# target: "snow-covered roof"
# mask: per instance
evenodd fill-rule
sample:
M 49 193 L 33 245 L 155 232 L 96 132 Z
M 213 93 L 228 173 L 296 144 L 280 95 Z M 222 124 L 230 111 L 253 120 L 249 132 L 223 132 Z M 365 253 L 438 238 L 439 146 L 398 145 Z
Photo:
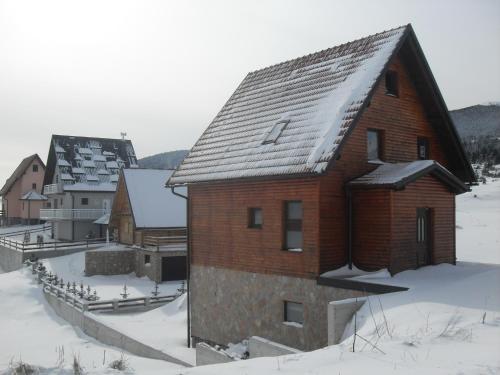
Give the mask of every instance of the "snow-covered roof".
M 65 153 L 65 152 L 64 148 L 60 147 L 62 146 L 56 145 L 55 147 L 55 151 L 58 153 Z
M 117 182 L 119 178 L 119 175 L 117 174 L 112 174 L 110 177 L 110 181 L 113 182 Z
M 93 175 L 91 175 L 87 174 L 86 176 L 86 180 L 89 181 L 99 181 L 99 178 L 97 176 Z
M 115 153 L 107 151 L 104 151 L 101 153 L 105 156 L 115 156 Z
M 61 173 L 61 180 L 74 180 L 74 178 L 72 177 L 73 176 L 67 173 Z
M 97 172 L 98 175 L 108 175 L 111 173 L 107 170 L 103 169 L 99 169 Z
M 46 196 L 39 193 L 33 190 L 31 190 L 23 195 L 21 198 L 21 200 L 39 201 L 48 199 Z
M 186 200 L 173 194 L 170 189 L 165 187 L 165 183 L 172 174 L 172 170 L 134 169 L 123 169 L 123 175 L 128 194 L 135 223 L 137 228 L 153 228 L 186 227 Z M 188 194 L 186 188 L 178 188 L 175 190 L 184 195 Z
M 78 149 L 80 154 L 92 155 L 93 153 L 91 149 L 90 148 L 86 148 L 82 147 Z
M 71 166 L 71 164 L 67 161 L 64 159 L 58 159 L 57 161 L 57 165 L 62 166 Z
M 83 160 L 82 164 L 84 168 L 85 167 L 90 168 L 95 168 L 96 166 L 94 162 L 95 161 L 89 160 Z
M 93 222 L 95 224 L 107 225 L 109 224 L 110 214 L 111 213 L 107 213 L 105 214 Z
M 94 161 L 101 161 L 105 162 L 107 160 L 105 156 L 104 155 L 96 154 L 98 155 L 94 155 L 93 158 Z
M 324 172 L 327 166 L 381 73 L 407 30 L 404 26 L 253 72 L 249 73 L 191 150 L 169 181 L 171 185 L 238 178 Z
M 461 193 L 468 191 L 468 187 L 443 166 L 434 160 L 417 160 L 417 161 L 402 163 L 385 163 L 380 165 L 373 171 L 355 179 L 349 182 L 350 186 L 380 187 L 380 186 L 398 189 L 415 180 L 428 174 L 433 174 L 454 189 L 454 191 Z
M 118 169 L 119 167 L 117 162 L 115 161 L 110 161 L 106 162 L 106 167 L 109 169 Z
M 72 169 L 72 173 L 75 174 L 84 174 L 86 173 L 84 169 L 83 168 L 73 167 Z

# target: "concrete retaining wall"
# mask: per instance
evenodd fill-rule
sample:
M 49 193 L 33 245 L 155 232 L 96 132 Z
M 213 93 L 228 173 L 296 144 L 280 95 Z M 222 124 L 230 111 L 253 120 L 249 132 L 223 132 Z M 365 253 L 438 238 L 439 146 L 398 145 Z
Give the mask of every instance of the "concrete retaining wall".
M 24 252 L 6 247 L 0 245 L 0 265 L 2 269 L 6 272 L 10 272 L 19 269 L 23 266 L 23 262 L 33 256 L 39 259 L 45 259 L 68 255 L 88 250 L 88 247 L 76 247 L 64 249 L 34 251 Z
M 120 348 L 132 354 L 147 358 L 162 360 L 188 367 L 192 366 L 187 363 L 129 337 L 118 331 L 105 325 L 93 318 L 91 313 L 80 311 L 61 299 L 50 293 L 44 290 L 44 295 L 49 304 L 54 310 L 56 314 L 72 325 L 80 328 L 86 334 L 94 338 L 102 343 Z
M 217 350 L 207 344 L 202 342 L 196 345 L 196 366 L 208 365 L 221 363 L 225 363 L 234 361 L 233 359 L 224 353 Z
M 338 344 L 341 340 L 346 327 L 354 315 L 364 304 L 366 300 L 366 297 L 360 297 L 337 301 L 333 301 L 328 304 L 328 345 L 333 345 Z
M 249 340 L 249 345 L 248 350 L 249 354 L 249 358 L 266 357 L 271 357 L 284 355 L 301 353 L 301 351 L 297 349 L 274 342 L 258 336 L 252 336 Z

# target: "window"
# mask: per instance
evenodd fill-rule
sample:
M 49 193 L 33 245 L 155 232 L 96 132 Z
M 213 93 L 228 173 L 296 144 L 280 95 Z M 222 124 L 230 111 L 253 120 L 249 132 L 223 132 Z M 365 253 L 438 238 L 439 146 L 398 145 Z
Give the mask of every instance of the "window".
M 289 120 L 281 120 L 276 123 L 275 124 L 262 143 L 263 144 L 275 143 L 278 138 L 289 122 Z
M 284 236 L 285 244 L 284 248 L 287 250 L 301 250 L 303 245 L 302 222 L 303 210 L 301 201 L 286 201 L 285 204 L 285 219 L 284 225 L 285 231 Z
M 368 129 L 367 132 L 367 159 L 370 161 L 381 161 L 381 131 L 372 129 Z
M 429 159 L 429 143 L 428 139 L 423 137 L 419 137 L 417 140 L 417 147 L 418 159 L 426 160 Z
M 37 164 L 33 164 L 32 167 L 32 171 L 34 172 L 38 172 L 38 166 Z
M 427 208 L 417 208 L 417 243 L 426 243 L 428 240 L 428 227 L 429 209 Z
M 32 183 L 32 189 L 35 190 L 36 190 L 37 186 L 36 183 Z
M 248 227 L 251 228 L 262 228 L 263 220 L 262 209 L 260 208 L 249 208 L 248 211 Z
M 396 71 L 388 71 L 385 76 L 385 78 L 386 94 L 389 95 L 398 97 L 399 96 L 398 87 L 398 75 Z
M 151 256 L 149 254 L 145 254 L 144 257 L 144 264 L 150 264 L 151 262 Z
M 81 198 L 81 205 L 88 205 L 88 202 L 89 204 L 88 198 Z
M 285 322 L 289 322 L 296 323 L 302 325 L 304 321 L 303 314 L 303 304 L 301 303 L 294 302 L 288 301 L 284 301 L 284 320 Z
M 48 201 L 46 203 L 46 208 L 51 208 L 51 203 L 52 202 Z

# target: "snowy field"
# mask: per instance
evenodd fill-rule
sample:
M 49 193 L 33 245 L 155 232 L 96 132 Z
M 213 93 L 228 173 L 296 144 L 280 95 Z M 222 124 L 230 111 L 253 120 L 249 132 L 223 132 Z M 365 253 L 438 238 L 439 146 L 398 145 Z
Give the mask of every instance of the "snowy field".
M 391 278 L 378 273 L 376 282 L 410 287 L 409 291 L 372 297 L 359 312 L 357 318 L 358 336 L 353 353 L 353 327 L 348 327 L 341 344 L 308 353 L 274 358 L 265 358 L 187 369 L 166 362 L 141 359 L 130 355 L 131 373 L 140 374 L 306 374 L 356 374 L 364 372 L 371 374 L 500 374 L 500 298 L 500 180 L 475 187 L 472 192 L 457 197 L 457 266 L 441 265 L 403 272 Z M 6 368 L 12 359 L 17 360 L 20 356 L 27 362 L 53 368 L 46 374 L 71 373 L 55 370 L 59 348 L 65 347 L 65 363 L 62 367 L 67 369 L 73 353 L 79 354 L 88 374 L 111 374 L 120 373 L 101 365 L 105 348 L 107 361 L 119 357 L 119 352 L 94 341 L 55 316 L 44 300 L 40 289 L 31 281 L 32 276 L 28 269 L 0 275 L 0 369 Z M 194 359 L 194 352 L 185 347 L 185 299 L 180 298 L 172 303 L 146 313 L 118 315 L 95 315 L 102 321 L 137 339 L 189 362 Z M 154 284 L 147 279 L 137 279 L 132 275 L 83 277 L 83 253 L 45 261 L 49 268 L 67 280 L 73 279 L 97 288 L 99 294 L 106 298 L 117 297 L 125 283 L 134 295 L 149 294 Z M 162 291 L 177 289 L 178 285 L 161 284 Z
M 78 285 L 82 282 L 86 288 L 89 284 L 92 289 L 96 289 L 98 296 L 102 299 L 122 299 L 120 295 L 123 291 L 124 284 L 127 286 L 127 292 L 130 298 L 146 296 L 150 296 L 154 288 L 155 283 L 146 277 L 137 278 L 134 273 L 126 275 L 102 276 L 98 275 L 89 277 L 84 276 L 85 260 L 85 252 L 54 258 L 44 260 L 43 262 L 49 271 L 58 275 L 58 277 L 62 277 L 65 283 L 75 281 Z M 181 286 L 181 282 L 176 281 L 172 282 L 166 282 L 159 285 L 159 292 L 163 295 L 174 295 Z M 121 247 L 113 246 L 110 250 L 116 250 Z

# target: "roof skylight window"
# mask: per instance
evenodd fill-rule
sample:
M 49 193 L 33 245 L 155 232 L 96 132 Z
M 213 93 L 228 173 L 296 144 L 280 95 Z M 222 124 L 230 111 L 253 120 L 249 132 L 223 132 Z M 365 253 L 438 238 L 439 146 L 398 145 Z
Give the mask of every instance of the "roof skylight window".
M 264 144 L 275 143 L 279 137 L 290 121 L 291 120 L 280 120 L 274 124 L 271 130 L 267 135 L 263 142 L 261 143 Z

